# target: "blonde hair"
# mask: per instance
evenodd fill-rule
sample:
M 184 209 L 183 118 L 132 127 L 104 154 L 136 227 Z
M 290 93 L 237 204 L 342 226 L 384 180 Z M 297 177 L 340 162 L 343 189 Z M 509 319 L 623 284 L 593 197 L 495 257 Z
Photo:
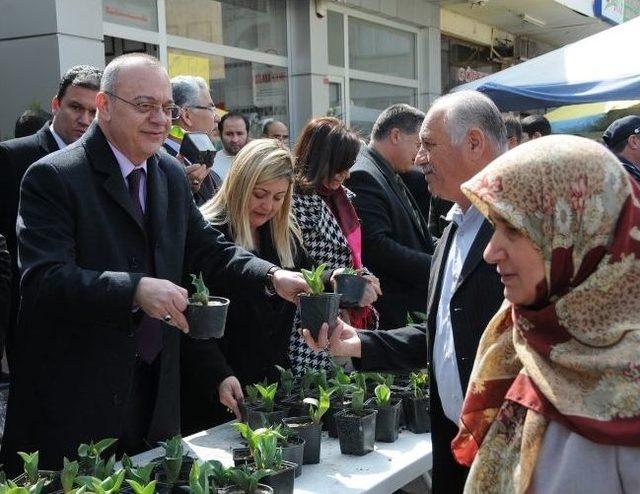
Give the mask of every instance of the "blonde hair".
M 251 196 L 256 185 L 285 177 L 289 184 L 281 209 L 270 222 L 271 236 L 282 267 L 294 267 L 295 239 L 301 244 L 301 234 L 291 211 L 293 180 L 293 157 L 288 149 L 279 141 L 272 139 L 258 139 L 250 142 L 236 155 L 228 175 L 221 188 L 212 199 L 201 207 L 202 215 L 214 225 L 229 224 L 229 228 L 236 244 L 253 252 L 255 248 L 250 225 L 248 208 Z

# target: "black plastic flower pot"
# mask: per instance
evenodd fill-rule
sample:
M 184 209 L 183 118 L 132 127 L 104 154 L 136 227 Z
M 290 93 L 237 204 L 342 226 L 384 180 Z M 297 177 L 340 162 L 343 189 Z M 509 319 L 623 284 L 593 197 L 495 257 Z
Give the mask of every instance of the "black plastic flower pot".
M 430 432 L 430 418 L 429 397 L 425 396 L 417 398 L 412 394 L 403 397 L 403 405 L 406 423 L 408 429 L 417 434 Z
M 305 440 L 299 437 L 289 437 L 285 445 L 282 446 L 282 459 L 296 464 L 295 473 L 296 478 L 302 474 L 302 467 L 304 460 Z
M 59 472 L 47 470 L 38 470 L 38 474 L 39 480 L 44 479 L 44 485 L 42 490 L 42 494 L 47 494 L 62 490 L 62 486 L 60 480 Z M 30 486 L 26 475 L 24 473 L 12 480 L 17 486 L 29 488 Z
M 283 461 L 281 470 L 275 471 L 270 471 L 266 476 L 261 479 L 261 483 L 272 487 L 274 494 L 293 494 L 294 490 L 295 469 L 296 465 L 287 461 Z
M 246 494 L 245 490 L 237 486 L 229 486 L 218 490 L 218 494 Z M 269 486 L 262 484 L 258 484 L 254 494 L 274 494 L 274 490 Z
M 401 399 L 395 399 L 391 398 L 389 405 L 383 406 L 377 404 L 374 399 L 368 401 L 367 405 L 377 410 L 375 440 L 377 441 L 390 443 L 395 442 L 398 438 L 400 423 L 400 417 L 402 410 L 402 403 Z
M 235 467 L 239 467 L 245 465 L 252 464 L 254 460 L 249 448 L 245 447 L 241 447 L 239 448 L 233 448 L 232 451 L 233 462 Z
M 329 408 L 325 414 L 323 418 L 323 427 L 327 430 L 329 437 L 334 438 L 338 438 L 338 436 L 335 418 L 335 414 L 340 411 L 345 409 L 346 405 L 344 404 L 343 400 L 338 401 L 332 401 Z
M 330 333 L 337 323 L 337 317 L 339 313 L 340 301 L 340 294 L 334 293 L 324 293 L 320 294 L 299 294 L 301 326 L 309 330 L 314 339 L 317 339 L 323 323 L 328 323 Z
M 206 306 L 196 303 L 189 297 L 186 316 L 189 324 L 189 337 L 196 339 L 202 339 L 221 338 L 224 334 L 228 307 L 230 302 L 229 299 L 221 297 L 209 297 L 209 304 Z
M 374 451 L 377 410 L 365 409 L 360 413 L 357 413 L 352 410 L 346 409 L 339 412 L 335 415 L 341 454 L 361 456 Z
M 299 417 L 291 417 L 283 419 L 283 424 L 296 432 L 300 438 L 304 439 L 305 443 L 303 459 L 303 464 L 316 464 L 320 462 L 321 438 L 322 424 L 313 422 L 309 416 L 303 416 Z
M 335 291 L 341 295 L 340 306 L 342 308 L 353 308 L 358 307 L 363 295 L 368 282 L 365 278 L 359 275 L 349 274 L 342 274 L 335 276 L 336 287 Z
M 258 408 L 258 405 L 253 404 L 248 402 L 249 401 L 240 401 L 238 404 L 239 409 L 241 416 L 241 417 L 240 421 L 243 423 L 247 423 L 247 418 L 249 408 L 250 409 Z
M 277 406 L 274 406 L 273 411 L 266 411 L 263 407 L 251 408 L 247 409 L 247 424 L 254 430 L 263 427 L 267 427 L 271 425 L 279 425 L 283 418 L 287 417 L 288 409 Z

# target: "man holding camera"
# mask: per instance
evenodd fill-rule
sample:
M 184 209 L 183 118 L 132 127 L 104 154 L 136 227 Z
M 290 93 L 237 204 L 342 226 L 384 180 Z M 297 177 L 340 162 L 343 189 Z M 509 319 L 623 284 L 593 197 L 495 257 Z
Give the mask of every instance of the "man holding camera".
M 173 156 L 177 156 L 180 151 L 183 131 L 190 132 L 204 133 L 211 136 L 219 120 L 215 112 L 216 108 L 212 100 L 206 81 L 201 77 L 186 75 L 180 75 L 171 79 L 172 94 L 175 104 L 181 108 L 179 117 L 174 120 L 172 129 L 163 146 L 167 152 Z M 212 163 L 186 163 L 187 176 L 196 204 L 200 206 L 211 199 L 222 183 L 220 176 L 211 169 Z

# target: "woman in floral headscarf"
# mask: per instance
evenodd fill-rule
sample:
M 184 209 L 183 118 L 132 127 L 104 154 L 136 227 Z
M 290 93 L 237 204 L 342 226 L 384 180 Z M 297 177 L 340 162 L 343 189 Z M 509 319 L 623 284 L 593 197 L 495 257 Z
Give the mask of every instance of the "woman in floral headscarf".
M 502 156 L 461 187 L 465 195 L 495 224 L 495 233 L 485 252 L 485 260 L 496 265 L 505 287 L 506 302 L 489 324 L 482 338 L 461 415 L 459 434 L 451 445 L 458 462 L 472 466 L 464 492 L 473 493 L 640 492 L 640 228 L 640 189 L 630 181 L 615 157 L 598 144 L 583 138 L 568 136 L 549 136 L 525 144 Z

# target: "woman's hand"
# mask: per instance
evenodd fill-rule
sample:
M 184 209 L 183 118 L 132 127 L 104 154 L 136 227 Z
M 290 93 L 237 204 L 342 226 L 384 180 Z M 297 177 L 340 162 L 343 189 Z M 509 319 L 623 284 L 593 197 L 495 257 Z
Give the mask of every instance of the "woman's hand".
M 332 355 L 337 356 L 361 358 L 361 342 L 356 330 L 351 326 L 346 324 L 338 317 L 336 326 L 333 330 L 331 338 L 328 338 L 328 324 L 324 323 L 321 328 L 317 341 L 313 339 L 308 329 L 302 329 L 304 340 L 310 348 L 315 352 L 322 350 L 328 351 Z
M 231 411 L 233 412 L 237 420 L 241 420 L 241 416 L 238 403 L 243 401 L 244 397 L 240 383 L 235 376 L 230 376 L 226 378 L 219 384 L 218 389 L 219 401 Z
M 367 280 L 367 285 L 365 289 L 362 297 L 359 303 L 360 307 L 368 306 L 375 302 L 382 293 L 381 291 L 379 279 L 372 274 L 365 274 L 361 276 Z

